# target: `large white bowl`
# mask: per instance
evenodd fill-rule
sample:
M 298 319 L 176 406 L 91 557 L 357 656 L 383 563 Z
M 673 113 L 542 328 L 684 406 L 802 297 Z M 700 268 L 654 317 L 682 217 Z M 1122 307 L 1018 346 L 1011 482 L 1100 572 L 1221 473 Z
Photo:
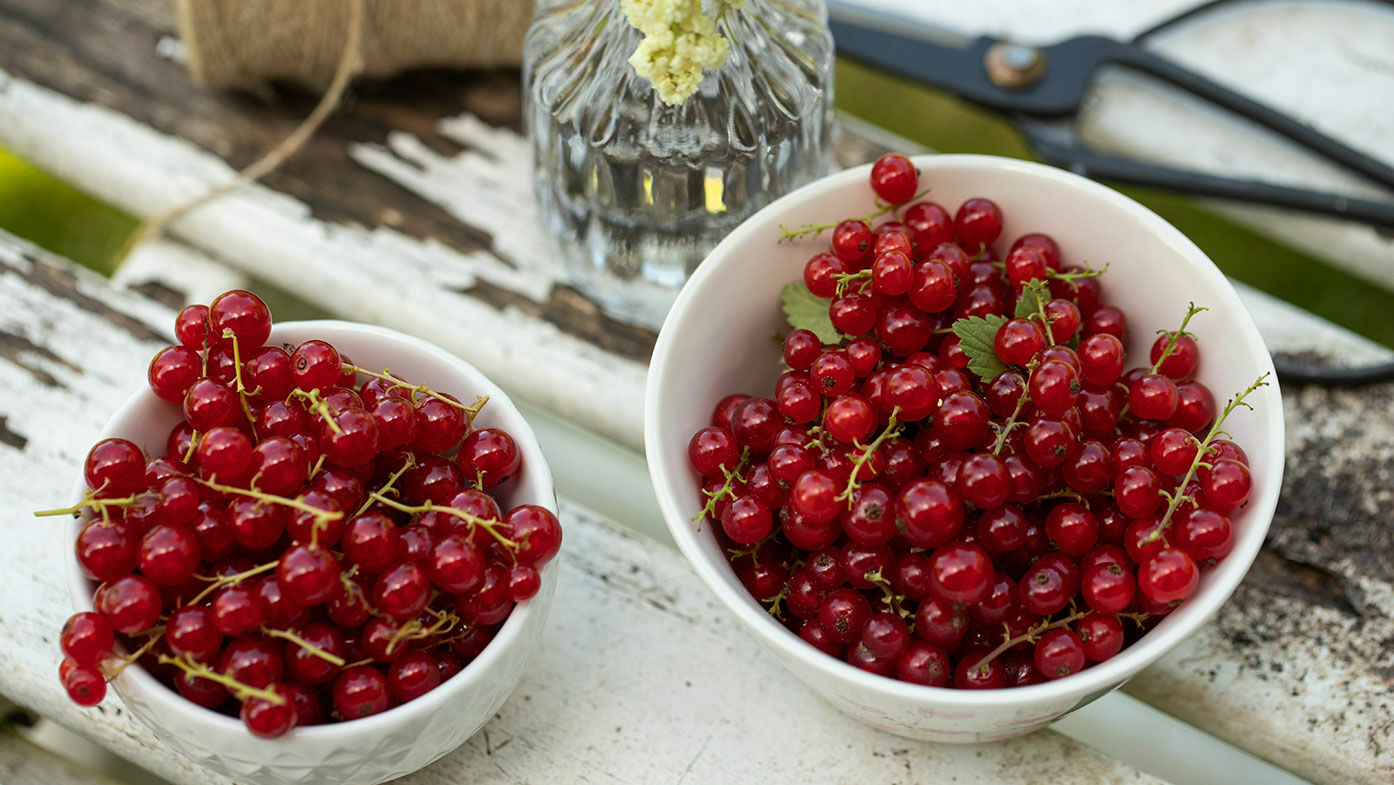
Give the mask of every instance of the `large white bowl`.
M 1240 582 L 1262 544 L 1278 497 L 1284 451 L 1282 404 L 1275 381 L 1250 397 L 1256 411 L 1237 411 L 1225 425 L 1250 456 L 1254 490 L 1246 509 L 1234 518 L 1236 541 L 1233 553 L 1204 575 L 1197 593 L 1140 640 L 1110 660 L 1063 679 L 1029 687 L 988 691 L 964 691 L 914 685 L 867 673 L 815 650 L 774 620 L 748 594 L 725 561 L 710 531 L 691 520 L 698 507 L 699 479 L 687 462 L 686 447 L 693 432 L 706 425 L 716 401 L 733 391 L 770 397 L 780 369 L 780 348 L 769 336 L 788 330 L 779 306 L 781 287 L 800 278 L 805 260 L 826 246 L 826 238 L 779 244 L 780 227 L 829 222 L 868 212 L 873 198 L 866 165 L 827 177 L 779 199 L 744 222 L 712 252 L 681 291 L 660 332 L 651 363 L 645 398 L 645 442 L 651 477 L 669 530 L 700 577 L 750 632 L 799 678 L 843 711 L 880 729 L 919 739 L 965 742 L 999 739 L 1030 732 L 1120 686 L 1210 619 Z M 1198 377 L 1214 391 L 1220 404 L 1274 367 L 1257 330 L 1226 278 L 1190 240 L 1149 210 L 1109 188 L 1058 169 L 1017 160 L 967 155 L 915 157 L 930 198 L 952 211 L 967 197 L 982 196 L 995 200 L 1005 215 L 1004 243 L 1026 232 L 1044 231 L 1056 238 L 1067 262 L 1112 265 L 1102 281 L 1108 300 L 1127 310 L 1130 328 L 1127 346 L 1132 366 L 1143 360 L 1158 328 L 1175 328 L 1190 301 L 1211 308 L 1192 322 L 1204 355 Z
M 555 592 L 557 569 L 553 561 L 542 570 L 542 586 L 535 598 L 517 605 L 492 642 L 461 672 L 420 698 L 366 719 L 294 729 L 282 738 L 267 740 L 252 736 L 238 719 L 199 707 L 161 684 L 140 667 L 128 668 L 111 684 L 126 706 L 164 742 L 192 760 L 237 781 L 257 785 L 367 785 L 393 779 L 423 767 L 461 745 L 493 716 L 520 680 L 531 653 L 536 648 Z M 502 391 L 471 365 L 430 343 L 385 328 L 339 321 L 312 321 L 275 324 L 267 344 L 298 343 L 313 338 L 325 339 L 363 368 L 387 368 L 406 379 L 427 381 L 436 389 L 466 401 L 483 394 L 491 398 L 476 420 L 478 427 L 502 427 L 514 437 L 523 459 L 519 474 L 503 486 L 498 499 L 503 510 L 525 502 L 558 511 L 551 474 L 532 429 Z M 151 454 L 163 454 L 166 437 L 181 416 L 178 408 L 157 398 L 147 387 L 140 388 L 113 414 L 100 436 L 128 438 Z M 74 606 L 80 611 L 91 610 L 93 588 L 69 547 L 68 576 Z M 67 530 L 68 542 L 73 542 L 82 523 L 76 518 Z M 75 486 L 73 504 L 78 503 L 86 486 L 80 477 Z

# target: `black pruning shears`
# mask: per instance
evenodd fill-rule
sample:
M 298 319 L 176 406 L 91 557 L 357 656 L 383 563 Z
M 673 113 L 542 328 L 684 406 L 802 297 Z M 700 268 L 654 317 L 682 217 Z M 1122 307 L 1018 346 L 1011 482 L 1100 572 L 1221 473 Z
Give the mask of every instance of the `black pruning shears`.
M 1029 147 L 1041 160 L 1091 178 L 1292 209 L 1350 220 L 1394 232 L 1394 196 L 1387 202 L 1172 167 L 1095 151 L 1081 143 L 1074 122 L 1097 72 L 1104 66 L 1122 66 L 1161 80 L 1268 129 L 1394 193 L 1394 167 L 1362 153 L 1304 123 L 1227 88 L 1144 48 L 1148 37 L 1233 0 L 1212 0 L 1123 41 L 1099 35 L 1083 35 L 1047 46 L 1031 46 L 989 37 L 968 37 L 838 0 L 828 0 L 829 23 L 839 55 L 948 91 L 965 100 L 1006 114 L 1022 132 Z M 1285 382 L 1354 385 L 1394 379 L 1394 364 L 1372 368 L 1327 368 L 1282 362 L 1279 371 Z

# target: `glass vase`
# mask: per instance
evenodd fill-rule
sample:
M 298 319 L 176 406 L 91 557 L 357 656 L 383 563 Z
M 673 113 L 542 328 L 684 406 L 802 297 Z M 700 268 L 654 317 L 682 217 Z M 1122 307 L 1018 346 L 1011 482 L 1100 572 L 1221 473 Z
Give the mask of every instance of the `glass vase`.
M 823 0 L 751 0 L 721 15 L 717 28 L 731 44 L 726 64 L 707 72 L 696 93 L 678 106 L 667 106 L 627 61 L 642 38 L 622 13 L 619 0 L 539 0 L 523 51 L 524 115 L 534 155 L 536 197 L 542 227 L 582 287 L 607 306 L 623 305 L 635 287 L 668 301 L 713 246 L 746 217 L 786 192 L 827 173 L 831 153 L 834 49 Z

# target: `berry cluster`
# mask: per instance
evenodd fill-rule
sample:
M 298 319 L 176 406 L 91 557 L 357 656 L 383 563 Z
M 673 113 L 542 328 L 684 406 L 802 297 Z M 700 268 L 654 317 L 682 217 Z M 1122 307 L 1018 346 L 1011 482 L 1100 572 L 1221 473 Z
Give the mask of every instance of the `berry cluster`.
M 904 156 L 887 155 L 873 166 L 870 181 L 881 208 L 864 218 L 786 232 L 786 239 L 831 230 L 831 248 L 806 262 L 801 297 L 827 299 L 826 309 L 787 310 L 794 328 L 783 341 L 784 372 L 770 398 L 734 394 L 723 398 L 687 446 L 690 463 L 702 479 L 700 516 L 720 522 L 717 535 L 736 574 L 752 596 L 809 645 L 867 671 L 923 685 L 986 688 L 1026 685 L 1065 676 L 1109 658 L 1196 591 L 1201 569 L 1223 558 L 1234 544 L 1230 516 L 1248 500 L 1251 482 L 1245 453 L 1219 427 L 1263 378 L 1218 412 L 1211 391 L 1192 378 L 1202 358 L 1187 324 L 1202 308 L 1191 307 L 1179 327 L 1156 338 L 1147 365 L 1126 370 L 1126 313 L 1104 302 L 1096 270 L 1067 266 L 1054 239 L 1038 232 L 1019 237 L 1001 258 L 993 251 L 1004 224 L 999 206 L 985 198 L 968 199 L 953 213 L 917 197 L 918 172 Z
M 539 569 L 559 551 L 562 532 L 556 516 L 544 507 L 523 504 L 504 513 L 488 491 L 518 473 L 522 459 L 513 438 L 503 430 L 472 426 L 487 397 L 467 405 L 430 387 L 355 366 L 326 341 L 310 340 L 295 346 L 265 345 L 273 325 L 266 305 L 251 292 L 233 291 L 179 312 L 175 327 L 179 344 L 157 352 L 148 369 L 149 386 L 158 397 L 183 409 L 161 455 L 150 457 L 128 439 L 105 439 L 91 448 L 83 469 L 88 491 L 77 506 L 39 515 L 81 515 L 85 522 L 75 544 L 77 559 L 96 587 L 92 611 L 74 614 L 61 632 L 61 680 L 74 702 L 93 706 L 105 696 L 106 682 L 135 661 L 196 705 L 240 715 L 249 732 L 270 739 L 299 726 L 370 716 L 419 697 L 460 671 L 487 645 L 515 605 L 540 591 Z

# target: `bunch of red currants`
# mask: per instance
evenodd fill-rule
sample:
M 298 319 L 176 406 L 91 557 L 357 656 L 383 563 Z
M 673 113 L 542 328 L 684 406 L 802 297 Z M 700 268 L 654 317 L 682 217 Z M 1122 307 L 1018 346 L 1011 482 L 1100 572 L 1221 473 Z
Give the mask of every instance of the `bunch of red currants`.
M 562 534 L 556 515 L 541 506 L 520 505 L 504 513 L 489 492 L 521 470 L 519 447 L 505 430 L 473 427 L 487 397 L 468 403 L 390 373 L 357 367 L 326 341 L 310 340 L 295 346 L 266 345 L 273 324 L 265 303 L 247 291 L 232 291 L 179 312 L 175 327 L 179 344 L 160 350 L 149 365 L 148 382 L 156 396 L 183 410 L 160 455 L 148 456 L 133 442 L 115 437 L 98 442 L 85 459 L 85 498 L 74 507 L 39 514 L 78 514 L 85 521 L 75 544 L 78 562 L 96 585 L 92 610 L 71 616 L 61 634 L 63 684 L 74 702 L 93 706 L 104 697 L 108 680 L 136 662 L 194 704 L 239 715 L 250 732 L 269 739 L 299 726 L 370 716 L 426 694 L 466 666 L 488 644 L 515 604 L 532 598 L 542 586 L 539 571 L 559 550 Z
M 1188 323 L 1204 309 L 1191 306 L 1178 327 L 1157 337 L 1146 364 L 1127 369 L 1125 312 L 1103 300 L 1098 270 L 1067 265 L 1055 240 L 1038 232 L 1019 237 L 997 257 L 1004 217 L 995 202 L 969 198 L 954 213 L 918 197 L 918 173 L 907 157 L 891 154 L 875 162 L 870 177 L 880 208 L 866 217 L 786 232 L 785 240 L 831 230 L 831 248 L 808 260 L 799 296 L 828 299 L 826 318 L 786 309 L 794 328 L 783 341 L 784 371 L 770 398 L 733 394 L 721 400 L 687 447 L 691 465 L 702 479 L 700 516 L 720 523 L 716 534 L 736 574 L 755 599 L 807 643 L 866 671 L 919 684 L 973 689 L 1020 686 L 1063 677 L 1111 657 L 1197 590 L 1202 568 L 1224 558 L 1234 544 L 1231 516 L 1249 499 L 1251 480 L 1246 453 L 1221 435 L 1221 422 L 1265 381 L 1260 379 L 1218 411 L 1211 391 L 1193 378 L 1202 357 Z

